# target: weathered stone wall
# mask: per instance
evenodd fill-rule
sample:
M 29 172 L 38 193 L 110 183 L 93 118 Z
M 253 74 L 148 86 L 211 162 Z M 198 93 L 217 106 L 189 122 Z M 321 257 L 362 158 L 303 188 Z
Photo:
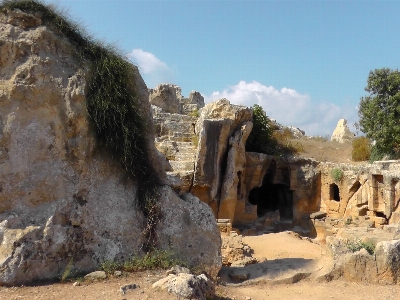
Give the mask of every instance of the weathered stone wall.
M 399 209 L 400 191 L 399 187 L 400 175 L 400 162 L 396 161 L 383 161 L 370 164 L 356 164 L 358 165 L 344 164 L 321 163 L 322 184 L 321 193 L 321 211 L 327 212 L 329 216 L 341 218 L 346 217 L 362 217 L 366 216 L 375 222 L 375 226 L 388 223 L 399 223 Z M 333 168 L 339 169 L 343 171 L 343 178 L 338 181 L 334 181 L 330 173 Z M 337 185 L 340 196 L 340 201 L 333 200 L 331 185 Z

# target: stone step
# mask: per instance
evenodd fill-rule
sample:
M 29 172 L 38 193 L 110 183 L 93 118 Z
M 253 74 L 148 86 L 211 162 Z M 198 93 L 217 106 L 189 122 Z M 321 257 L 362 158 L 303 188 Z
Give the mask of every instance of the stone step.
M 156 139 L 157 147 L 162 147 L 175 148 L 180 150 L 181 151 L 187 151 L 185 150 L 193 151 L 197 150 L 197 148 L 190 140 L 189 142 L 185 141 L 176 141 L 165 139 L 162 140 L 158 139 L 157 141 Z
M 197 149 L 197 145 L 192 145 L 194 144 L 190 141 L 191 142 L 176 141 L 178 142 L 175 142 L 178 147 L 181 148 L 190 148 Z
M 186 170 L 181 170 L 179 171 L 174 171 L 166 172 L 168 175 L 177 176 L 181 178 L 181 179 L 184 178 L 191 178 L 193 177 L 193 173 L 195 172 Z
M 176 172 L 180 170 L 194 171 L 194 162 L 190 161 L 182 161 L 184 162 L 178 161 L 171 161 L 173 160 L 169 161 L 169 162 L 173 170 L 174 171 Z
M 178 152 L 178 153 L 175 154 L 175 159 L 172 161 L 176 161 L 185 162 L 183 161 L 190 162 L 195 162 L 196 158 L 196 155 L 194 154 L 183 154 Z
M 197 117 L 194 117 L 189 115 L 177 114 L 173 114 L 162 112 L 154 112 L 153 110 L 153 119 L 157 121 L 166 122 L 174 122 L 179 123 L 177 122 L 184 123 L 194 123 L 197 121 Z
M 197 151 L 198 150 L 194 147 L 177 147 L 177 152 L 181 153 L 182 154 L 195 154 Z

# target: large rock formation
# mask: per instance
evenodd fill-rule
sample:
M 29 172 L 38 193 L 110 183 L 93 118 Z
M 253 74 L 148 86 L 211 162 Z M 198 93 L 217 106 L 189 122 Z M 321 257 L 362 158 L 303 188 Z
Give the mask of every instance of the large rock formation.
M 187 115 L 191 113 L 195 113 L 204 106 L 204 97 L 198 92 L 192 90 L 188 98 L 184 98 L 181 93 L 181 88 L 176 85 L 170 84 L 161 84 L 153 89 L 149 89 L 149 100 L 151 104 L 161 108 L 165 113 L 178 114 L 183 114 Z
M 68 41 L 42 25 L 39 17 L 19 12 L 5 11 L 0 14 L 0 284 L 21 284 L 40 279 L 59 277 L 67 268 L 71 274 L 93 270 L 106 260 L 124 260 L 135 254 L 141 255 L 142 233 L 145 218 L 136 205 L 137 182 L 128 176 L 121 166 L 99 148 L 90 127 L 86 108 L 85 87 L 88 68 L 80 68 L 74 57 L 75 50 Z M 159 204 L 161 219 L 156 229 L 160 248 L 171 252 L 188 261 L 189 265 L 203 267 L 211 275 L 215 276 L 221 264 L 219 231 L 210 208 L 195 197 L 188 197 L 186 201 L 182 200 L 168 187 L 161 187 L 161 199 Z M 142 115 L 151 129 L 151 111 L 148 99 L 148 90 L 136 69 L 136 87 Z M 148 136 L 150 157 L 161 177 L 165 176 L 164 165 L 159 159 L 152 134 Z
M 226 220 L 236 225 L 253 221 L 262 215 L 265 210 L 280 210 L 282 214 L 288 217 L 297 219 L 312 212 L 319 210 L 320 198 L 318 194 L 320 172 L 316 167 L 318 163 L 310 160 L 298 159 L 285 160 L 259 153 L 245 152 L 245 145 L 252 128 L 252 110 L 247 107 L 232 104 L 226 99 L 221 99 L 215 102 L 210 103 L 200 110 L 199 116 L 174 113 L 168 113 L 163 110 L 164 104 L 153 105 L 153 118 L 156 125 L 156 145 L 160 152 L 164 153 L 171 167 L 168 173 L 170 177 L 170 183 L 181 193 L 189 191 L 211 207 L 217 219 Z M 175 86 L 176 94 L 180 94 L 180 89 Z M 165 99 L 166 104 L 174 99 Z M 256 195 L 261 193 L 262 197 Z
M 196 164 L 192 188 L 191 192 L 212 207 L 217 218 L 226 218 L 233 219 L 235 210 L 236 200 L 243 197 L 244 186 L 245 144 L 252 127 L 252 109 L 243 106 L 233 105 L 226 99 L 222 99 L 205 106 L 202 110 L 199 118 L 196 124 L 196 131 L 199 135 L 199 141 L 196 158 Z M 233 194 L 228 194 L 233 187 L 234 189 Z
M 211 206 L 217 218 L 234 220 L 237 211 L 239 219 L 246 219 L 253 220 L 258 217 L 256 210 L 250 209 L 248 214 L 241 213 L 242 206 L 254 207 L 246 200 L 248 195 L 247 186 L 253 188 L 255 183 L 247 183 L 261 181 L 253 178 L 255 173 L 261 175 L 262 171 L 257 173 L 255 165 L 259 156 L 255 155 L 254 159 L 250 159 L 253 176 L 246 176 L 246 169 L 247 155 L 245 151 L 245 144 L 252 127 L 252 109 L 243 106 L 233 105 L 225 98 L 209 104 L 202 108 L 204 101 L 200 94 L 196 92 L 192 92 L 187 100 L 182 100 L 187 106 L 192 105 L 201 109 L 199 113 L 194 114 L 197 110 L 187 113 L 187 109 L 181 113 L 168 113 L 164 109 L 165 104 L 171 102 L 175 99 L 165 99 L 165 103 L 153 105 L 153 119 L 156 126 L 156 146 L 166 157 L 170 165 L 168 172 L 170 183 L 178 192 L 182 194 L 189 191 L 206 203 Z M 267 163 L 266 156 L 262 156 L 263 163 L 259 164 L 259 168 L 265 169 L 262 164 Z M 154 91 L 173 87 L 162 85 L 157 87 Z M 170 97 L 175 98 L 176 93 L 180 95 L 180 89 L 174 85 L 175 95 Z M 238 204 L 240 206 L 239 211 L 235 209 Z M 154 99 L 150 96 L 150 103 Z
M 347 120 L 343 119 L 340 119 L 338 122 L 336 127 L 331 137 L 331 141 L 337 141 L 341 143 L 343 143 L 346 141 L 351 141 L 355 138 L 355 134 L 351 132 L 347 125 Z

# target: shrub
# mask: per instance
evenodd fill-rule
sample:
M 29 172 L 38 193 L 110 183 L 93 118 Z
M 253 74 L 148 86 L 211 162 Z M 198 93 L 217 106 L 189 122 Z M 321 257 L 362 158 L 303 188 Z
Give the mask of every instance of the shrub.
M 293 136 L 289 129 L 287 127 L 282 131 L 278 130 L 274 130 L 274 128 L 278 128 L 271 121 L 267 116 L 264 110 L 259 105 L 255 104 L 253 107 L 253 128 L 247 140 L 246 145 L 246 151 L 251 152 L 256 152 L 273 155 L 281 156 L 281 155 L 297 153 L 298 152 L 296 148 L 290 140 Z
M 330 174 L 332 179 L 336 182 L 338 182 L 342 180 L 343 176 L 344 175 L 342 170 L 338 168 L 333 168 L 332 170 L 331 168 Z
M 272 129 L 270 125 L 271 122 L 264 111 L 261 106 L 255 104 L 253 107 L 253 128 L 247 140 L 246 145 L 246 151 L 251 152 L 258 152 L 260 153 L 271 154 L 273 147 Z
M 101 269 L 107 273 L 107 274 L 111 274 L 118 270 L 119 271 L 131 272 L 147 270 L 158 269 L 166 269 L 178 265 L 187 267 L 187 263 L 179 259 L 174 258 L 170 253 L 166 251 L 154 250 L 141 257 L 138 256 L 134 256 L 124 262 L 106 261 L 101 264 Z
M 371 241 L 364 242 L 360 240 L 354 243 L 350 243 L 347 245 L 348 249 L 352 251 L 352 252 L 356 252 L 362 249 L 364 249 L 371 255 L 373 255 L 375 250 L 375 244 Z
M 352 145 L 352 157 L 353 161 L 366 161 L 370 159 L 371 153 L 371 144 L 369 139 L 365 137 L 361 136 L 353 140 Z

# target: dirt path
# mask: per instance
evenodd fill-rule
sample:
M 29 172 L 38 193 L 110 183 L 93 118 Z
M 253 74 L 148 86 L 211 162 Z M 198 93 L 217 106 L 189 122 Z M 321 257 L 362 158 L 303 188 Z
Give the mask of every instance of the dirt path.
M 364 300 L 368 299 L 379 300 L 394 300 L 400 298 L 400 286 L 390 286 L 368 285 L 356 283 L 350 283 L 339 281 L 327 283 L 318 283 L 307 281 L 302 281 L 295 284 L 268 285 L 262 284 L 253 286 L 233 287 L 225 287 L 219 291 L 221 295 L 233 295 L 232 298 L 239 300 L 245 299 L 258 300 L 272 299 L 277 300 L 306 300 L 323 299 L 344 300 L 348 299 L 355 300 Z
M 288 299 L 292 300 L 297 299 L 341 299 L 361 300 L 368 299 L 400 299 L 400 285 L 381 286 L 338 281 L 327 283 L 318 283 L 308 278 L 297 283 L 287 284 L 277 284 L 275 279 L 290 277 L 292 273 L 314 270 L 321 267 L 329 261 L 319 245 L 300 238 L 295 234 L 283 233 L 261 235 L 261 236 L 244 237 L 243 240 L 254 249 L 254 256 L 259 259 L 267 258 L 264 267 L 265 273 L 253 275 L 259 277 L 258 284 L 235 286 L 217 286 L 218 299 L 226 300 L 231 299 L 241 300 Z M 149 299 L 155 299 L 170 300 L 179 298 L 166 292 L 152 289 L 150 285 L 164 275 L 164 271 L 148 271 L 128 275 L 99 282 L 83 282 L 81 286 L 73 286 L 72 282 L 43 285 L 38 285 L 30 287 L 0 287 L 0 299 L 34 299 L 81 300 L 138 299 L 142 300 Z M 120 291 L 120 286 L 133 283 L 138 284 L 139 288 L 129 291 L 124 296 Z
M 321 246 L 306 239 L 303 239 L 296 234 L 285 232 L 281 233 L 244 237 L 243 242 L 249 245 L 254 251 L 253 256 L 259 259 L 266 258 L 270 263 L 266 269 L 266 274 L 260 279 L 258 284 L 251 285 L 231 286 L 219 286 L 218 294 L 223 297 L 231 297 L 231 299 L 249 299 L 253 300 L 276 299 L 292 299 L 335 299 L 339 300 L 348 299 L 356 300 L 373 299 L 400 299 L 400 285 L 382 286 L 338 281 L 326 283 L 319 283 L 313 280 L 312 276 L 297 283 L 285 284 L 279 283 L 281 278 L 290 278 L 296 273 L 309 272 L 313 272 L 317 270 L 323 271 L 323 268 L 328 268 L 331 261 Z

